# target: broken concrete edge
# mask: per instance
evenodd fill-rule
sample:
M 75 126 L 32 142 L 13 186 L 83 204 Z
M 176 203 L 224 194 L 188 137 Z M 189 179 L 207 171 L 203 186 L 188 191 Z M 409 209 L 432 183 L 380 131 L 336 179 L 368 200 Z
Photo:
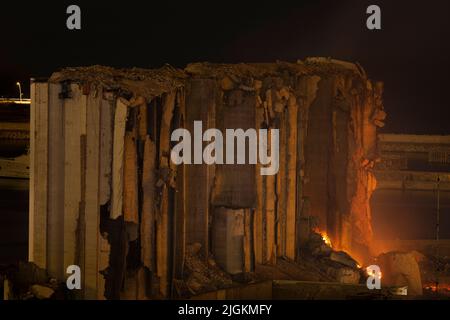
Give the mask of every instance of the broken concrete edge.
M 306 76 L 310 75 L 321 76 L 344 74 L 357 77 L 364 83 L 368 80 L 365 72 L 358 64 L 327 58 L 308 58 L 303 62 L 299 60 L 295 63 L 279 61 L 272 63 L 219 64 L 206 62 L 188 64 L 183 70 L 167 65 L 157 69 L 129 68 L 116 69 L 111 67 L 97 65 L 81 67 L 73 67 L 65 68 L 52 74 L 48 81 L 52 83 L 77 82 L 81 84 L 90 83 L 101 86 L 107 90 L 116 91 L 123 95 L 142 96 L 148 101 L 181 87 L 185 87 L 186 81 L 189 77 L 210 78 L 223 81 L 222 86 L 224 90 L 229 90 L 235 86 L 240 89 L 250 91 L 257 91 L 260 87 L 259 79 L 272 76 L 277 77 L 284 74 L 300 76 Z M 246 79 L 258 80 L 253 83 L 247 83 Z
M 143 97 L 149 101 L 184 85 L 184 80 L 187 76 L 183 71 L 167 65 L 158 69 L 143 69 L 139 68 L 123 69 L 117 69 L 105 66 L 94 65 L 86 67 L 77 67 L 65 68 L 52 74 L 48 81 L 52 83 L 77 82 L 81 84 L 89 83 L 100 86 L 107 90 L 119 92 L 119 96 L 134 95 Z

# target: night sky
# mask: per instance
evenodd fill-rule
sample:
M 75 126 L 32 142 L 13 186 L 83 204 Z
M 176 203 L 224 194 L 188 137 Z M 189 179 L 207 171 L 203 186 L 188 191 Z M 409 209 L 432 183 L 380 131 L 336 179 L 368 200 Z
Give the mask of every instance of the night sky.
M 13 1 L 0 4 L 0 96 L 17 96 L 16 81 L 21 80 L 28 98 L 30 77 L 48 77 L 53 72 L 65 66 L 77 66 L 99 64 L 117 67 L 135 67 L 154 68 L 167 63 L 180 68 L 191 62 L 203 61 L 233 63 L 244 62 L 270 62 L 278 60 L 294 61 L 311 56 L 322 56 L 358 62 L 365 68 L 371 79 L 385 81 L 384 102 L 389 117 L 384 132 L 428 134 L 450 134 L 450 114 L 448 102 L 450 67 L 450 0 L 410 1 L 369 1 L 361 0 L 345 1 L 247 1 L 163 1 L 158 5 L 156 0 L 98 1 L 53 1 Z M 82 12 L 82 31 L 66 30 L 66 7 L 71 4 L 80 5 Z M 371 4 L 380 5 L 382 12 L 382 30 L 369 31 L 366 27 L 366 7 Z

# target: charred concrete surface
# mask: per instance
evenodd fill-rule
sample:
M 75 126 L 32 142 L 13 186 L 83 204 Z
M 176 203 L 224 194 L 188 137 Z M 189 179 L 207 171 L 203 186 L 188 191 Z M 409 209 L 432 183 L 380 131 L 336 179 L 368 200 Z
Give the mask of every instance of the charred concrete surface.
M 30 216 L 29 259 L 58 279 L 64 279 L 66 266 L 79 264 L 85 278 L 81 297 L 89 299 L 139 299 L 181 297 L 264 280 L 268 269 L 272 279 L 285 266 L 293 279 L 301 270 L 306 256 L 318 251 L 325 257 L 323 277 L 335 281 L 358 283 L 360 277 L 356 261 L 340 250 L 352 253 L 359 260 L 364 260 L 372 239 L 371 216 L 369 200 L 376 185 L 372 169 L 379 156 L 377 148 L 377 128 L 382 126 L 386 116 L 382 102 L 383 84 L 370 81 L 359 65 L 326 58 L 311 58 L 295 63 L 240 64 L 234 65 L 199 63 L 188 65 L 183 71 L 168 66 L 157 70 L 128 69 L 120 70 L 99 66 L 62 69 L 45 82 L 34 81 L 32 87 Z M 263 128 L 280 130 L 280 169 L 274 176 L 260 176 L 260 165 L 175 165 L 170 161 L 171 131 L 180 127 L 192 130 L 194 120 L 202 120 L 204 128 Z M 313 229 L 328 233 L 334 247 L 321 252 L 322 239 L 312 246 L 316 234 Z

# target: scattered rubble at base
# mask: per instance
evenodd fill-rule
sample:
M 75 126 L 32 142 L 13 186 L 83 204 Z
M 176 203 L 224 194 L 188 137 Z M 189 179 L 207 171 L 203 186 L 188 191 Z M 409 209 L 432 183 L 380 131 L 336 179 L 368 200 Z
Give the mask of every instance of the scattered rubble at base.
M 175 298 L 187 298 L 201 294 L 268 280 L 294 280 L 332 282 L 347 284 L 358 284 L 363 277 L 362 269 L 357 268 L 357 262 L 346 253 L 341 251 L 335 251 L 324 242 L 319 234 L 313 232 L 307 247 L 308 251 L 303 254 L 299 262 L 294 262 L 287 259 L 278 259 L 275 266 L 261 265 L 256 268 L 256 272 L 245 272 L 233 275 L 228 274 L 219 267 L 211 254 L 207 258 L 202 252 L 200 243 L 195 243 L 186 247 L 186 255 L 183 275 L 183 279 L 174 279 Z M 57 283 L 55 279 L 50 278 L 45 270 L 38 267 L 33 263 L 26 263 L 20 262 L 17 267 L 12 267 L 0 271 L 0 277 L 5 293 L 4 299 L 26 300 L 33 299 L 70 299 L 71 297 L 64 292 L 63 284 Z
M 20 262 L 15 266 L 0 267 L 0 292 L 3 292 L 3 300 L 28 300 L 59 299 L 63 299 L 67 298 L 63 284 L 58 282 L 53 278 L 49 277 L 47 271 L 37 266 L 31 262 Z
M 310 239 L 307 245 L 307 251 L 305 249 L 301 260 L 300 258 L 298 263 L 302 263 L 302 260 L 310 261 L 310 266 L 314 266 L 319 269 L 322 273 L 326 274 L 329 279 L 328 281 L 335 281 L 340 283 L 355 284 L 359 283 L 364 274 L 357 261 L 354 259 L 347 253 L 343 251 L 336 251 L 324 240 L 322 235 L 314 232 L 310 234 Z
M 55 291 L 55 290 L 49 287 L 41 285 L 32 285 L 30 289 L 32 295 L 38 299 L 50 299 L 53 295 Z
M 363 271 L 352 257 L 343 251 L 335 251 L 324 242 L 320 234 L 311 232 L 311 239 L 308 245 L 308 251 L 304 253 L 297 263 L 285 258 L 278 258 L 275 266 L 265 265 L 257 265 L 255 272 L 247 272 L 231 275 L 223 271 L 217 264 L 212 255 L 205 257 L 201 250 L 201 244 L 197 243 L 187 246 L 183 280 L 175 280 L 176 297 L 185 298 L 201 294 L 248 284 L 262 282 L 266 280 L 292 280 L 313 281 L 332 282 L 344 284 L 358 284 L 365 280 Z
M 233 284 L 232 277 L 220 269 L 215 262 L 212 256 L 205 257 L 200 251 L 201 247 L 200 243 L 195 243 L 186 247 L 186 254 L 184 270 L 184 280 L 176 280 L 176 288 L 178 296 L 183 297 L 194 295 L 204 292 L 213 291 L 220 289 L 231 287 Z
M 365 274 L 359 266 L 358 262 L 351 257 L 350 255 L 343 251 L 336 251 L 324 241 L 322 236 L 318 233 L 312 232 L 308 241 L 298 260 L 294 262 L 286 259 L 277 259 L 277 266 L 280 270 L 288 275 L 293 280 L 314 281 L 335 282 L 345 284 L 357 284 L 365 280 Z
M 408 295 L 413 296 L 420 296 L 423 294 L 422 287 L 422 282 L 419 267 L 415 257 L 412 253 L 408 252 L 393 251 L 393 252 L 384 253 L 377 257 L 377 263 L 382 271 L 383 277 L 383 285 L 390 286 L 408 286 Z
M 421 279 L 422 279 L 423 295 L 426 298 L 441 298 L 450 299 L 450 256 L 444 255 L 426 254 L 417 251 L 413 251 L 410 253 L 414 255 L 419 266 Z
M 298 295 L 294 299 L 329 298 L 335 293 L 337 299 L 368 299 L 372 300 L 401 299 L 406 293 L 413 298 L 430 299 L 446 299 L 450 297 L 450 287 L 445 283 L 450 277 L 450 256 L 437 257 L 416 251 L 406 252 L 394 251 L 382 254 L 376 260 L 383 271 L 382 290 L 368 291 L 363 289 L 368 275 L 348 253 L 341 251 L 336 251 L 325 242 L 320 234 L 313 232 L 298 261 L 292 261 L 286 258 L 278 258 L 275 265 L 258 265 L 255 272 L 246 272 L 234 275 L 228 274 L 219 267 L 212 255 L 205 257 L 198 242 L 186 247 L 186 260 L 183 279 L 174 281 L 175 298 L 188 298 L 207 293 L 254 283 L 261 283 L 267 280 L 276 280 L 273 287 L 284 294 L 294 290 Z M 20 262 L 17 266 L 0 267 L 0 291 L 4 300 L 20 300 L 71 299 L 63 284 L 48 276 L 47 272 L 33 263 Z M 438 284 L 440 292 L 436 293 L 436 269 L 442 282 Z

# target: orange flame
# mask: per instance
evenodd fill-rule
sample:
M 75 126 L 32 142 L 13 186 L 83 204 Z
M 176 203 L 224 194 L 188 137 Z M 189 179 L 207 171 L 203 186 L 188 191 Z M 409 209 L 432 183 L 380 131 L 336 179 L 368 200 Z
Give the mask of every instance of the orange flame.
M 378 274 L 378 276 L 375 271 L 375 270 L 372 271 L 372 276 L 376 276 L 380 279 L 382 278 L 382 273 L 381 270 Z M 368 266 L 366 269 L 366 274 L 369 275 L 370 275 L 370 272 Z
M 331 240 L 326 233 L 321 233 L 322 239 L 325 243 L 326 244 L 331 247 L 332 247 Z
M 322 239 L 326 245 L 330 246 L 331 248 L 332 246 L 331 239 L 329 237 L 326 232 L 321 231 L 317 228 L 315 228 L 314 231 L 315 232 L 321 235 Z
M 432 292 L 436 292 L 437 290 L 437 288 L 440 293 L 449 294 L 450 292 L 450 284 L 443 283 L 439 283 L 438 286 L 439 287 L 436 287 L 436 283 L 427 283 L 423 285 L 423 288 L 427 290 L 431 290 Z

